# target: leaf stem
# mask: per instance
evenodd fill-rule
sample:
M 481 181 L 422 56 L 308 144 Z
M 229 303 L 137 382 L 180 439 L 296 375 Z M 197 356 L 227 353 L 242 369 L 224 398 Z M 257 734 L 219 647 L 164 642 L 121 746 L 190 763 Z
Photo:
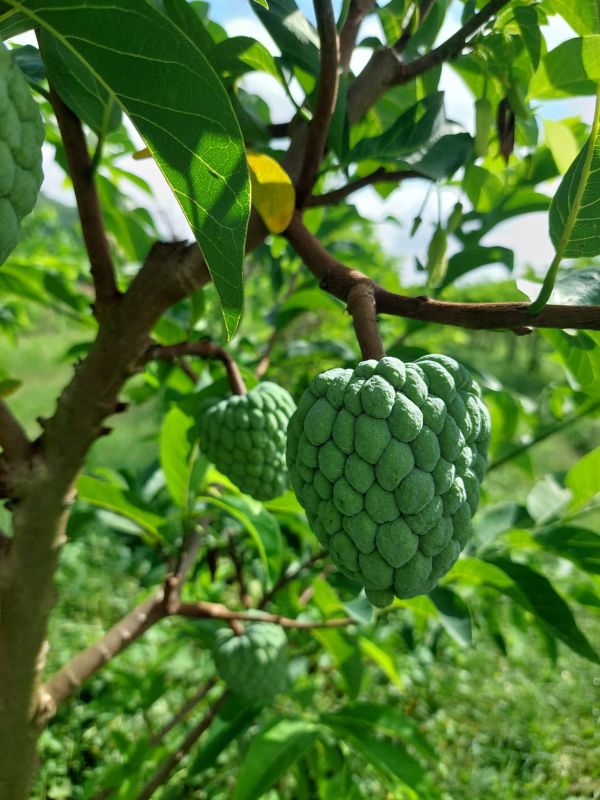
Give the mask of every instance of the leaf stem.
M 529 307 L 529 313 L 536 316 L 548 302 L 553 291 L 559 267 L 575 226 L 590 172 L 595 148 L 595 144 L 600 128 L 600 84 L 597 89 L 594 116 L 587 146 L 587 150 L 575 196 L 569 211 L 562 234 L 556 248 L 556 252 L 543 282 L 542 287 L 536 299 Z

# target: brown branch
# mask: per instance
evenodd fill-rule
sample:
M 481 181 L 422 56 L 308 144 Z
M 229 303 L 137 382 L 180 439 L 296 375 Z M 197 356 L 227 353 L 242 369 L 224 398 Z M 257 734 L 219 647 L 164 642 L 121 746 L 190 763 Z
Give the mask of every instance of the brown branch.
M 270 622 L 289 629 L 305 629 L 342 627 L 356 623 L 353 619 L 347 617 L 318 621 L 293 619 L 280 615 L 263 612 L 259 614 L 254 611 L 243 612 L 233 611 L 221 604 L 201 601 L 194 603 L 181 603 L 177 611 L 177 615 L 193 618 L 205 618 L 218 619 L 226 621 Z
M 264 594 L 258 606 L 259 609 L 263 609 L 273 598 L 278 592 L 302 573 L 306 569 L 328 556 L 327 551 L 323 550 L 314 555 L 304 562 L 300 564 L 294 569 L 282 574 L 270 590 Z
M 170 732 L 174 728 L 193 710 L 217 683 L 216 678 L 212 678 L 187 700 L 166 724 L 159 729 L 152 737 L 150 741 L 151 745 L 155 746 L 161 742 Z
M 296 205 L 301 208 L 310 194 L 324 153 L 330 123 L 334 112 L 338 88 L 338 71 L 339 49 L 336 23 L 331 0 L 314 0 L 315 13 L 320 40 L 320 69 L 316 109 L 308 128 L 301 172 L 296 184 Z
M 145 357 L 146 361 L 161 359 L 172 361 L 176 361 L 184 356 L 193 356 L 205 359 L 219 360 L 224 364 L 231 389 L 234 394 L 241 395 L 246 394 L 247 390 L 236 362 L 229 352 L 222 347 L 209 341 L 191 342 L 187 341 L 172 345 L 154 345 L 149 348 Z
M 348 12 L 340 34 L 340 66 L 345 73 L 349 70 L 350 61 L 356 44 L 356 41 L 360 26 L 364 18 L 369 12 L 374 4 L 374 0 L 351 0 Z
M 176 751 L 169 756 L 162 762 L 137 796 L 136 800 L 149 800 L 157 789 L 167 781 L 171 773 L 189 752 L 212 722 L 230 692 L 226 689 L 211 706 L 200 722 L 190 731 Z
M 0 399 L 0 446 L 7 462 L 12 463 L 23 461 L 28 461 L 32 453 L 32 446 L 24 430 L 5 402 Z
M 369 280 L 356 282 L 348 294 L 347 303 L 348 310 L 352 317 L 356 335 L 363 359 L 374 359 L 379 360 L 385 356 L 385 352 L 379 331 L 377 317 L 373 283 Z
M 408 170 L 386 171 L 384 167 L 380 167 L 373 172 L 367 175 L 352 181 L 338 189 L 319 195 L 313 195 L 309 197 L 306 203 L 306 207 L 333 205 L 344 199 L 351 194 L 360 189 L 373 184 L 387 182 L 394 182 L 398 183 L 407 179 L 418 178 L 431 181 L 430 177 L 415 170 Z
M 57 707 L 79 689 L 83 682 L 93 675 L 110 660 L 127 648 L 152 626 L 166 615 L 164 604 L 164 590 L 161 589 L 134 609 L 116 624 L 98 641 L 75 656 L 40 688 L 40 722 L 46 722 L 55 714 Z
M 491 0 L 488 4 L 470 18 L 456 33 L 443 43 L 428 53 L 408 63 L 403 62 L 394 48 L 384 47 L 376 50 L 363 70 L 350 86 L 348 94 L 348 116 L 351 124 L 362 118 L 371 106 L 392 86 L 404 84 L 432 68 L 457 57 L 465 46 L 468 39 L 500 11 L 511 0 Z
M 322 288 L 346 303 L 352 288 L 359 282 L 370 282 L 373 288 L 377 312 L 412 319 L 473 329 L 506 329 L 520 331 L 527 327 L 550 328 L 566 328 L 600 330 L 600 305 L 579 306 L 557 305 L 548 305 L 536 316 L 529 315 L 529 304 L 512 302 L 502 303 L 458 303 L 435 300 L 425 296 L 413 297 L 389 292 L 373 282 L 368 276 L 357 270 L 349 268 L 331 256 L 315 236 L 306 229 L 297 213 L 284 234 L 309 269 L 319 280 Z
M 50 86 L 49 96 L 61 134 L 77 204 L 85 246 L 88 254 L 95 291 L 95 299 L 94 312 L 100 320 L 105 310 L 109 310 L 119 301 L 120 295 L 116 283 L 114 266 L 104 225 L 101 208 L 94 181 L 92 163 L 88 150 L 81 122 L 62 100 L 54 88 Z

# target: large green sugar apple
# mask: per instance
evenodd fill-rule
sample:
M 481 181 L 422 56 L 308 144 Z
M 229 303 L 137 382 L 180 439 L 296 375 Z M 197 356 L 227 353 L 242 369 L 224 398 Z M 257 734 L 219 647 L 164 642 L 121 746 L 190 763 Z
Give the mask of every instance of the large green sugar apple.
M 303 395 L 288 428 L 287 461 L 292 485 L 314 532 L 341 571 L 364 586 L 371 603 L 384 607 L 396 596 L 404 599 L 431 591 L 441 577 L 449 571 L 467 541 L 479 499 L 479 486 L 484 476 L 490 432 L 489 415 L 480 398 L 480 389 L 463 366 L 444 355 L 428 355 L 408 364 L 391 357 L 360 362 L 355 370 L 336 368 L 317 375 Z
M 295 409 L 293 398 L 285 389 L 272 382 L 262 382 L 244 395 L 233 395 L 225 399 L 208 401 L 203 410 L 199 427 L 201 448 L 217 469 L 229 478 L 242 491 L 260 500 L 270 499 L 283 493 L 287 489 L 288 479 L 285 457 L 286 437 L 288 422 Z
M 245 623 L 244 633 L 237 635 L 229 628 L 222 628 L 217 632 L 214 650 L 214 658 L 218 673 L 231 689 L 249 699 L 266 703 L 287 687 L 287 638 L 281 626 L 265 622 Z
M 44 126 L 37 106 L 23 75 L 4 46 L 0 43 L 0 265 L 5 261 L 20 240 L 20 222 L 34 208 L 43 178 L 41 148 L 44 137 Z

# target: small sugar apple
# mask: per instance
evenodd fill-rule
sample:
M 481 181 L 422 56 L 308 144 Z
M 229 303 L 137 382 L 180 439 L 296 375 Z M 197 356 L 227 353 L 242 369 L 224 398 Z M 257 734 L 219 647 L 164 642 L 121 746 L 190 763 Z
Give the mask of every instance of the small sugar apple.
M 410 364 L 391 357 L 360 362 L 355 370 L 336 368 L 317 375 L 303 395 L 288 428 L 287 461 L 292 485 L 314 532 L 341 571 L 364 586 L 367 596 L 374 605 L 384 607 L 395 597 L 406 598 L 429 592 L 454 563 L 470 535 L 471 519 L 479 502 L 479 486 L 484 476 L 490 431 L 489 415 L 480 398 L 480 388 L 454 359 L 441 355 L 427 355 Z
M 208 401 L 202 412 L 199 428 L 201 449 L 220 471 L 229 478 L 242 491 L 260 500 L 268 500 L 281 494 L 287 489 L 288 479 L 285 458 L 285 447 L 287 427 L 291 415 L 295 409 L 295 404 L 290 394 L 277 384 L 264 381 L 244 395 L 233 395 L 225 399 Z
M 44 127 L 40 113 L 25 79 L 6 48 L 0 43 L 0 265 L 5 261 L 20 240 L 20 221 L 34 208 L 43 177 L 41 148 L 44 137 Z
M 271 700 L 287 687 L 287 638 L 282 626 L 266 622 L 253 622 L 245 625 L 244 633 L 237 635 L 228 627 L 217 630 L 214 652 L 215 663 L 218 673 L 231 689 L 248 699 L 263 702 Z

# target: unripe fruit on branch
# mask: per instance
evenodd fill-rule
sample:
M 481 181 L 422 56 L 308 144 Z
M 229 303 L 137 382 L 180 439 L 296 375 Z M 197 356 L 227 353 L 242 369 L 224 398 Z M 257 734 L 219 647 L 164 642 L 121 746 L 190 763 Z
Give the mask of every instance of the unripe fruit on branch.
M 285 632 L 279 625 L 264 622 L 246 623 L 243 634 L 237 635 L 231 629 L 223 628 L 217 632 L 214 650 L 214 657 L 217 670 L 220 676 L 232 690 L 250 700 L 267 702 L 286 689 L 287 683 L 287 638 Z
M 44 126 L 38 109 L 25 78 L 4 46 L 0 44 L 0 265 L 4 262 L 17 245 L 20 238 L 20 222 L 34 208 L 43 178 L 41 149 L 44 136 Z
M 289 419 L 295 408 L 295 404 L 290 394 L 277 384 L 264 381 L 244 395 L 233 395 L 227 398 L 209 401 L 202 410 L 199 423 L 200 447 L 210 461 L 242 491 L 259 500 L 271 499 L 281 494 L 288 488 L 288 477 L 285 459 L 286 434 Z
M 427 355 L 410 364 L 391 357 L 360 362 L 355 369 L 332 369 L 317 375 L 303 395 L 288 427 L 287 463 L 293 488 L 319 541 L 329 550 L 333 561 L 343 573 L 362 585 L 373 605 L 387 606 L 395 597 L 406 598 L 431 591 L 441 577 L 449 571 L 469 538 L 472 518 L 479 502 L 479 486 L 484 476 L 490 432 L 489 415 L 480 398 L 480 388 L 454 359 L 443 355 Z

